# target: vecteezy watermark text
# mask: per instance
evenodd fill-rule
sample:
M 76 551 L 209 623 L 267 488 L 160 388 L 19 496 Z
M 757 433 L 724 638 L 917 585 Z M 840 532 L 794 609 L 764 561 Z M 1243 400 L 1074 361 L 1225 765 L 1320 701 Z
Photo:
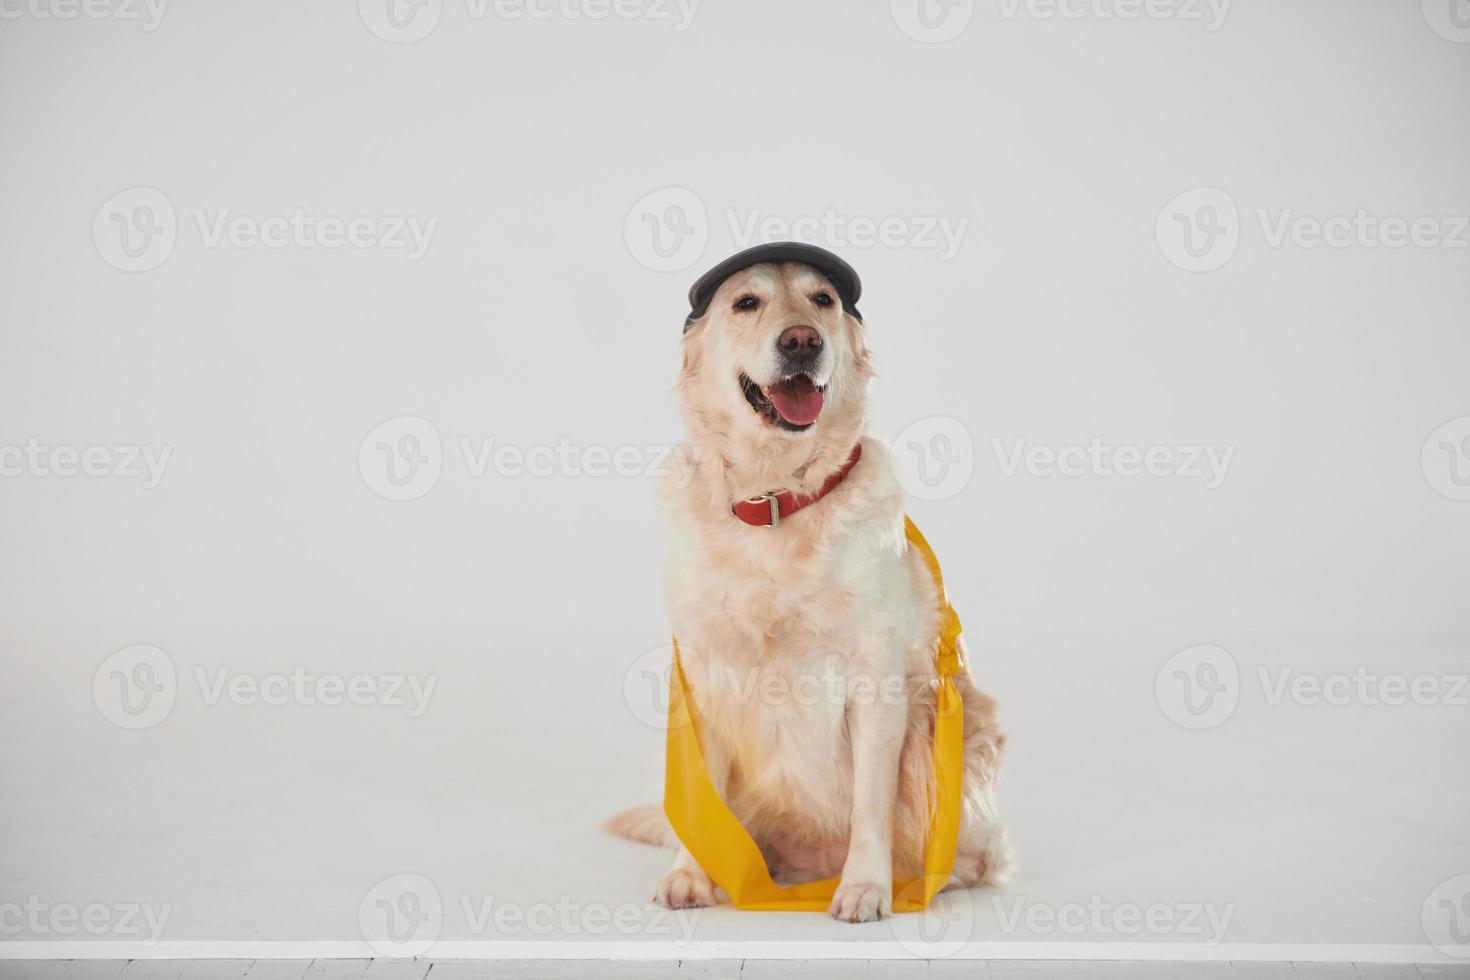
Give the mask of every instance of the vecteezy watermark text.
M 765 214 L 757 208 L 742 214 L 737 209 L 727 209 L 724 214 L 732 239 L 741 250 L 760 242 L 794 240 L 836 248 L 868 249 L 876 247 L 933 251 L 941 261 L 948 261 L 958 253 L 970 223 L 969 217 L 944 215 L 890 215 L 876 218 L 864 215 L 850 215 L 828 208 L 818 214 L 801 215 L 794 217 Z
M 1233 904 L 1219 906 L 1212 903 L 1153 903 L 1146 905 L 1128 902 L 1112 902 L 1093 895 L 1087 901 L 1056 904 L 1030 901 L 1023 894 L 1008 901 L 997 895 L 990 898 L 1002 932 L 1010 936 L 1020 931 L 1034 935 L 1060 935 L 1131 936 L 1144 934 L 1160 936 L 1197 937 L 1208 946 L 1223 942 L 1235 909 Z
M 30 19 L 68 21 L 80 18 L 91 20 L 110 20 L 139 23 L 144 33 L 157 30 L 170 0 L 0 0 L 0 20 Z
M 1088 442 L 1051 445 L 1034 443 L 1026 436 L 1011 438 L 991 437 L 991 447 L 1000 475 L 1008 480 L 1024 473 L 1035 478 L 1054 477 L 1147 478 L 1199 480 L 1206 490 L 1220 488 L 1227 476 L 1237 448 L 1232 445 L 1181 444 L 1115 445 L 1093 436 Z M 975 467 L 976 448 L 968 428 L 960 419 L 944 416 L 928 416 L 910 424 L 892 441 L 890 464 L 902 488 L 912 496 L 926 500 L 942 500 L 958 495 L 969 483 Z
M 965 215 L 887 213 L 878 215 L 827 208 L 821 211 L 794 215 L 774 214 L 756 209 L 725 208 L 721 213 L 733 248 L 742 249 L 763 241 L 793 240 L 839 249 L 902 249 L 931 253 L 941 261 L 953 260 L 962 247 L 971 222 Z M 688 269 L 702 258 L 710 241 L 710 212 L 701 196 L 688 188 L 671 186 L 654 190 L 636 201 L 624 217 L 624 240 L 630 255 L 647 269 L 664 272 Z
M 417 261 L 425 255 L 438 222 L 438 217 L 421 218 L 411 215 L 362 215 L 346 218 L 331 215 L 315 216 L 298 207 L 285 214 L 261 216 L 237 213 L 225 208 L 211 210 L 196 208 L 192 214 L 205 247 L 214 248 L 224 244 L 241 249 L 260 247 L 278 249 L 290 247 L 335 249 L 339 248 L 404 250 L 408 261 Z
M 1086 445 L 1074 444 L 1057 447 L 1031 443 L 1023 436 L 1009 443 L 998 437 L 992 439 L 992 448 L 1002 475 L 1008 478 L 1015 477 L 1023 470 L 1034 477 L 1140 477 L 1199 479 L 1206 489 L 1217 489 L 1224 481 L 1235 452 L 1235 446 L 1185 445 L 1111 446 L 1094 436 Z
M 156 944 L 161 938 L 173 909 L 171 904 L 156 906 L 146 903 L 90 903 L 47 902 L 33 895 L 20 902 L 0 902 L 0 935 L 61 936 L 87 935 L 137 939 L 148 945 Z
M 361 250 L 402 251 L 409 262 L 421 260 L 427 252 L 438 225 L 438 217 L 401 214 L 360 214 L 347 216 L 315 213 L 299 207 L 277 213 L 251 214 L 224 207 L 190 209 L 199 241 L 205 248 Z M 172 254 L 180 233 L 180 221 L 171 199 L 159 189 L 141 186 L 125 189 L 104 202 L 93 217 L 92 234 L 95 248 L 107 263 L 124 272 L 144 272 L 161 266 Z
M 1218 31 L 1223 25 L 1234 0 L 994 0 L 999 14 L 1006 21 L 1028 20 L 1046 23 L 1060 21 L 1173 21 L 1188 24 L 1202 24 L 1207 33 Z M 974 16 L 977 0 L 890 0 L 890 13 L 898 28 L 915 40 L 926 43 L 944 43 L 964 33 Z
M 518 444 L 487 437 L 459 437 L 455 443 L 463 472 L 473 480 L 493 476 L 503 478 L 653 478 L 666 475 L 678 487 L 687 486 L 693 474 L 694 458 L 690 449 L 664 444 L 626 444 L 615 446 L 579 443 L 563 436 L 554 443 Z M 413 501 L 428 494 L 438 483 L 446 464 L 446 452 L 437 427 L 419 416 L 401 416 L 378 424 L 359 444 L 358 459 L 359 473 L 366 486 L 379 496 L 392 501 Z
M 701 911 L 697 909 L 671 910 L 632 901 L 615 905 L 579 902 L 564 894 L 554 901 L 514 902 L 487 895 L 460 894 L 447 904 L 437 885 L 425 875 L 406 873 L 387 877 L 369 888 L 358 905 L 358 922 L 362 937 L 382 956 L 409 957 L 424 955 L 437 941 L 447 914 L 458 913 L 466 930 L 475 937 L 560 936 L 606 936 L 668 937 L 676 945 L 685 945 L 692 939 Z
M 48 445 L 31 436 L 23 445 L 0 445 L 0 477 L 71 478 L 81 476 L 99 479 L 106 478 L 139 480 L 142 489 L 153 489 L 161 483 L 173 451 L 173 446 L 156 447 L 149 445 Z
M 464 15 L 476 23 L 493 14 L 498 20 L 509 22 L 566 22 L 637 21 L 671 25 L 674 32 L 683 33 L 691 26 L 701 0 L 464 0 Z M 373 35 L 387 42 L 398 44 L 411 43 L 427 37 L 438 25 L 445 7 L 445 0 L 358 0 L 359 17 Z
M 779 668 L 762 665 L 740 666 L 728 663 L 705 663 L 697 681 L 688 687 L 693 698 L 702 705 L 715 695 L 721 705 L 814 707 L 824 705 L 840 709 L 848 705 L 904 705 L 912 702 L 910 687 L 905 675 L 870 672 L 847 673 L 838 666 L 844 659 L 837 650 L 817 650 L 804 657 L 788 658 Z M 673 656 L 673 646 L 661 645 L 646 650 L 629 665 L 624 676 L 624 701 L 630 712 L 648 727 L 663 731 L 672 719 L 681 717 L 670 699 Z M 680 658 L 688 665 L 696 654 L 686 648 Z
M 1223 26 L 1233 0 L 996 0 L 1003 19 L 1015 20 L 1021 17 L 1041 21 L 1061 20 L 1068 21 L 1096 20 L 1103 21 L 1169 20 L 1202 24 L 1205 31 L 1216 32 Z
M 1379 673 L 1360 665 L 1351 670 L 1322 673 L 1301 672 L 1288 665 L 1272 669 L 1264 665 L 1257 667 L 1258 680 L 1267 703 L 1274 706 L 1287 702 L 1304 706 L 1318 705 L 1341 706 L 1355 705 L 1396 707 L 1404 705 L 1470 707 L 1470 674 L 1442 674 L 1424 673 L 1412 675 L 1394 672 Z
M 461 436 L 458 442 L 468 475 L 478 478 L 491 474 L 507 478 L 557 476 L 602 478 L 611 476 L 624 477 L 653 477 L 668 463 L 687 475 L 688 457 L 666 445 L 623 445 L 615 447 L 577 444 L 564 437 L 555 443 L 524 446 L 486 438 L 475 440 Z
M 1293 208 L 1274 210 L 1260 209 L 1256 212 L 1265 243 L 1272 248 L 1279 248 L 1288 242 L 1299 248 L 1331 248 L 1398 249 L 1408 247 L 1424 249 L 1470 249 L 1470 217 L 1453 215 L 1423 215 L 1412 217 L 1376 215 L 1360 207 L 1352 214 L 1340 214 L 1323 217 L 1298 213 Z
M 270 706 L 296 705 L 333 707 L 338 705 L 407 707 L 407 718 L 420 718 L 427 709 L 438 683 L 438 676 L 394 673 L 368 674 L 311 673 L 300 667 L 284 672 L 258 674 L 234 673 L 222 665 L 211 671 L 196 665 L 192 671 L 205 704 L 214 706 L 224 702 L 244 706 L 259 704 Z
M 417 720 L 427 711 L 440 679 L 434 674 L 309 671 L 300 665 L 285 671 L 252 673 L 233 671 L 227 666 L 206 667 L 194 664 L 192 674 L 201 702 L 212 708 L 226 703 L 242 707 L 264 706 L 271 708 L 293 705 L 305 707 L 370 706 L 405 710 L 408 718 Z M 170 716 L 181 692 L 180 676 L 171 655 L 151 644 L 137 644 L 114 652 L 99 665 L 92 679 L 93 702 L 102 716 L 119 727 L 131 730 L 152 728 Z
M 1470 673 L 1378 671 L 1361 664 L 1345 670 L 1304 671 L 1291 664 L 1259 665 L 1253 672 L 1261 699 L 1269 708 L 1289 704 L 1308 708 L 1361 706 L 1371 708 L 1395 708 L 1404 706 L 1470 708 Z M 1181 727 L 1197 731 L 1218 727 L 1232 716 L 1248 687 L 1234 655 L 1222 647 L 1208 644 L 1186 648 L 1170 656 L 1155 676 L 1155 698 L 1165 716 Z
M 1406 248 L 1457 250 L 1470 248 L 1470 216 L 1451 214 L 1382 215 L 1361 207 L 1349 212 L 1322 215 L 1304 214 L 1293 208 L 1257 208 L 1254 213 L 1264 247 L 1275 250 L 1291 247 L 1303 250 L 1397 250 Z M 1181 193 L 1167 203 L 1156 218 L 1155 236 L 1162 254 L 1175 266 L 1190 272 L 1210 272 L 1225 266 L 1241 247 L 1245 222 L 1233 197 L 1218 187 L 1199 187 Z

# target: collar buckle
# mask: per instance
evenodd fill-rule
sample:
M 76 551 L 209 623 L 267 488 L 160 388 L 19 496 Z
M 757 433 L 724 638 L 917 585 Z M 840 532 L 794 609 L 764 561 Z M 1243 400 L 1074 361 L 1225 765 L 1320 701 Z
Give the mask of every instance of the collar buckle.
M 767 524 L 761 526 L 775 528 L 780 524 L 780 509 L 776 492 L 760 494 L 751 498 L 747 498 L 747 502 L 752 504 L 764 501 L 769 506 L 769 520 Z

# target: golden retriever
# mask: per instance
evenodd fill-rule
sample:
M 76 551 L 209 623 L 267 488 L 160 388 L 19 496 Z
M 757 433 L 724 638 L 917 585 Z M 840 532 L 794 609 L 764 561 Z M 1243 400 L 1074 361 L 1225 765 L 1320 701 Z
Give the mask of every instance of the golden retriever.
M 672 533 L 665 588 L 673 629 L 702 721 L 703 749 L 713 785 L 759 845 L 779 882 L 841 876 L 829 914 L 849 923 L 889 916 L 893 877 L 920 876 L 933 796 L 932 740 L 935 714 L 935 653 L 940 607 L 934 581 L 904 533 L 904 499 L 884 444 L 865 434 L 871 364 L 864 325 L 827 275 L 801 262 L 761 262 L 730 274 L 685 331 L 678 388 L 687 435 L 679 479 L 665 479 L 660 495 Z M 954 875 L 964 887 L 1000 881 L 1010 860 L 993 794 L 1004 741 L 992 699 L 975 687 L 966 669 L 955 679 L 965 706 L 964 802 Z M 655 900 L 671 909 L 715 904 L 716 886 L 674 835 L 659 806 L 643 806 L 621 813 L 606 824 L 614 834 L 678 849 L 672 867 L 655 886 Z M 732 514 L 732 504 L 779 488 L 812 495 L 862 444 L 857 465 L 830 493 L 772 527 L 751 527 Z

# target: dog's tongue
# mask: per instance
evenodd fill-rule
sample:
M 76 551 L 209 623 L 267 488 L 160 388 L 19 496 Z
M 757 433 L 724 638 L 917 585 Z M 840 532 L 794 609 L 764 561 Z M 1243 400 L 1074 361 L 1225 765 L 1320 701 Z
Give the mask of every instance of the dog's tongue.
M 824 400 L 823 392 L 816 387 L 806 375 L 798 375 L 769 387 L 767 394 L 780 415 L 788 422 L 795 425 L 805 425 L 814 422 L 822 411 Z

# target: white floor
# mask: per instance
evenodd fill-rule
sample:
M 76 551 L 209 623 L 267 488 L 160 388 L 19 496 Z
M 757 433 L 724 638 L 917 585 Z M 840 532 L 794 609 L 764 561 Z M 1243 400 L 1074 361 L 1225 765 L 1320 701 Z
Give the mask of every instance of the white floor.
M 1345 961 L 1451 962 L 1470 949 L 1438 949 L 1425 931 L 1431 891 L 1470 868 L 1470 708 L 1269 704 L 1257 665 L 1317 674 L 1362 666 L 1407 675 L 1466 672 L 1465 640 L 1264 636 L 1221 632 L 1093 638 L 972 636 L 978 681 L 999 696 L 1011 740 L 1001 797 L 1022 862 L 1014 885 L 997 892 L 959 892 L 938 915 L 849 927 L 819 915 L 661 911 L 644 902 L 666 856 L 602 834 L 597 824 L 615 809 L 659 796 L 662 733 L 639 719 L 652 687 L 624 677 L 663 637 L 631 631 L 569 636 L 353 635 L 338 629 L 295 627 L 264 636 L 215 627 L 60 627 L 3 635 L 5 656 L 56 664 L 37 690 L 0 689 L 0 904 L 108 908 L 105 930 L 93 935 L 65 918 L 1 919 L 0 958 L 300 957 L 383 954 L 359 919 L 394 875 L 422 876 L 443 912 L 410 955 L 483 958 L 644 956 L 674 960 L 793 958 L 847 955 L 853 963 L 916 955 L 946 960 L 1115 958 L 1250 961 L 1335 959 Z M 422 718 L 399 706 L 206 704 L 193 670 L 261 660 L 323 672 L 440 672 L 439 685 Z M 137 641 L 169 650 L 180 679 L 176 707 L 161 725 L 125 732 L 104 719 L 91 701 L 92 672 L 109 652 Z M 1155 699 L 1155 674 L 1174 651 L 1202 642 L 1222 643 L 1238 660 L 1243 684 L 1236 713 L 1217 729 L 1188 731 L 1167 719 Z M 162 923 L 155 936 L 122 918 L 121 909 L 143 905 Z M 180 975 L 136 963 L 126 975 Z M 433 977 L 465 975 L 441 960 Z
M 1176 980 L 1463 980 L 1470 975 L 1470 965 L 1431 966 L 1301 962 L 1212 963 L 1113 961 L 824 961 L 748 960 L 639 962 L 623 961 L 515 961 L 443 962 L 380 960 L 231 960 L 141 961 L 108 960 L 104 961 L 0 961 L 0 980 L 216 980 L 243 977 L 253 980 L 551 980 L 555 978 L 586 978 L 590 980 L 987 980 Z

